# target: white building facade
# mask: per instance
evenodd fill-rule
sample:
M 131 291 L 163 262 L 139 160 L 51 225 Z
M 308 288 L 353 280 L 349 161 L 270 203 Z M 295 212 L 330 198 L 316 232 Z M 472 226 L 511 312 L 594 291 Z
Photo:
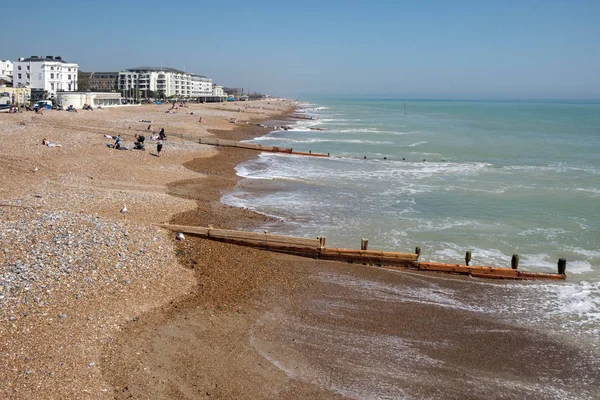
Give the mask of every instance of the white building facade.
M 213 95 L 212 85 L 212 79 L 208 78 L 204 76 L 196 75 L 192 75 L 192 98 L 199 98 Z
M 0 60 L 0 79 L 11 82 L 13 81 L 13 63 L 9 60 Z
M 59 56 L 32 56 L 28 58 L 20 58 L 13 63 L 13 87 L 29 87 L 33 90 L 40 90 L 47 91 L 51 97 L 55 97 L 58 91 L 77 91 L 78 70 L 79 66 L 75 63 L 65 61 Z
M 223 87 L 218 85 L 214 84 L 212 88 L 212 95 L 217 97 L 221 97 L 225 96 L 224 90 Z
M 57 103 L 65 108 L 72 106 L 77 109 L 81 109 L 84 104 L 91 105 L 93 108 L 102 107 L 122 106 L 121 96 L 119 93 L 111 92 L 104 93 L 100 92 L 59 92 L 57 95 Z
M 125 96 L 129 96 L 127 92 L 135 91 L 139 91 L 142 97 L 148 97 L 148 92 L 153 92 L 160 97 L 168 97 L 172 96 L 189 97 L 193 97 L 193 83 L 192 74 L 169 68 L 143 67 L 119 71 L 118 86 L 119 90 L 123 92 Z

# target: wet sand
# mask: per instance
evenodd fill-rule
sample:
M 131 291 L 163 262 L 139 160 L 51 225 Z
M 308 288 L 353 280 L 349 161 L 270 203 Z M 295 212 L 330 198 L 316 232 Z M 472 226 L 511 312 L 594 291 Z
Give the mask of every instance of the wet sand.
M 372 267 L 319 261 L 193 238 L 178 244 L 178 259 L 195 273 L 196 286 L 190 294 L 129 324 L 119 338 L 119 344 L 106 354 L 110 381 L 119 398 L 356 398 L 522 399 L 595 398 L 594 388 L 600 384 L 595 355 L 578 350 L 544 334 L 493 320 L 489 315 L 459 305 L 478 304 L 478 298 L 508 296 L 502 292 L 502 285 L 473 285 L 472 279 L 435 274 L 390 271 Z M 197 199 L 198 209 L 172 218 L 171 223 L 242 229 L 253 229 L 272 220 L 245 210 L 222 205 L 218 199 L 238 182 L 232 168 L 239 162 L 255 155 L 238 149 L 221 149 L 216 157 L 188 162 L 186 167 L 209 176 L 209 182 L 180 181 L 170 186 L 170 194 Z M 447 295 L 460 306 L 452 307 L 436 298 Z M 245 138 L 259 131 L 240 133 L 237 138 Z M 228 132 L 225 138 L 235 138 L 235 133 Z

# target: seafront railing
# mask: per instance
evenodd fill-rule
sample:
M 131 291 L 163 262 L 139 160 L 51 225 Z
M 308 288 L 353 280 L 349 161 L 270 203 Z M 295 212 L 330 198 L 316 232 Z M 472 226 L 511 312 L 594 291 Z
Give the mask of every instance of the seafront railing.
M 217 241 L 258 248 L 271 251 L 325 260 L 373 265 L 385 268 L 430 271 L 458 274 L 481 278 L 528 280 L 566 280 L 566 260 L 562 258 L 558 260 L 558 273 L 543 273 L 527 272 L 518 270 L 518 255 L 513 255 L 510 268 L 485 266 L 470 266 L 471 252 L 467 251 L 465 257 L 465 265 L 419 261 L 421 250 L 418 246 L 413 253 L 407 253 L 372 250 L 368 250 L 368 239 L 361 239 L 361 249 L 335 248 L 326 248 L 326 236 L 320 236 L 315 239 L 271 234 L 267 230 L 263 233 L 223 229 L 215 228 L 211 226 L 205 227 L 165 224 L 159 224 L 158 226 L 177 233 L 177 237 L 182 238 L 181 234 Z

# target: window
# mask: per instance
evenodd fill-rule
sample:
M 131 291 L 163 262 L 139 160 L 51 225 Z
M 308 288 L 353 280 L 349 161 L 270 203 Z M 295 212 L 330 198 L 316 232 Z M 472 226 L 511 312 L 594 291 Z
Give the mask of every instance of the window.
M 71 79 L 71 75 L 69 73 L 68 77 L 69 81 Z
M 21 79 L 21 75 L 20 72 L 18 75 L 18 79 Z
M 27 71 L 31 70 L 30 69 L 30 66 L 26 66 Z
M 26 75 L 28 80 L 29 78 L 30 80 L 30 75 L 28 72 Z
M 53 70 L 54 70 L 54 67 L 52 65 L 50 69 Z
M 55 86 L 54 83 L 51 83 L 51 90 L 54 90 Z
M 51 79 L 54 79 L 54 73 L 51 73 L 50 76 Z

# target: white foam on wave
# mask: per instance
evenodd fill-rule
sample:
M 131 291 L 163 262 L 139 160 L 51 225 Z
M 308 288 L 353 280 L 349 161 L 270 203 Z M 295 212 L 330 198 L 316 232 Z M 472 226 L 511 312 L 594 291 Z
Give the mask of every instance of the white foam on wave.
M 350 275 L 346 275 L 330 273 L 319 273 L 315 278 L 319 281 L 335 285 L 339 285 L 357 292 L 360 298 L 368 297 L 387 302 L 414 303 L 427 304 L 472 311 L 477 312 L 481 312 L 484 310 L 473 304 L 465 304 L 456 298 L 453 291 L 434 284 L 427 287 L 399 287 L 395 285 L 363 279 Z
M 418 141 L 420 142 L 413 143 L 409 145 L 403 146 L 404 147 L 415 147 L 425 144 L 429 143 L 426 141 Z
M 522 165 L 504 166 L 499 170 L 503 171 L 534 172 L 545 172 L 558 173 L 571 172 L 584 173 L 594 175 L 600 175 L 600 170 L 591 166 L 587 167 L 575 166 L 571 165 L 567 165 L 563 163 L 555 163 L 548 165 L 535 166 L 529 165 Z
M 519 236 L 543 236 L 548 240 L 552 240 L 557 238 L 570 232 L 560 228 L 531 228 L 529 229 L 523 230 L 518 233 Z
M 587 193 L 590 193 L 596 195 L 600 195 L 600 189 L 594 188 L 575 188 L 575 192 L 576 191 Z
M 332 128 L 328 130 L 328 133 L 344 133 L 375 134 L 379 134 L 402 135 L 406 135 L 406 133 L 402 132 L 386 130 L 380 130 L 376 128 L 360 128 L 340 129 Z
M 521 254 L 520 256 L 521 264 L 529 269 L 535 270 L 536 269 L 543 269 L 556 270 L 556 260 L 551 258 L 551 256 L 547 254 Z M 592 265 L 588 260 L 575 260 L 573 261 L 568 261 L 567 266 L 567 274 L 581 274 L 595 271 Z
M 389 144 L 393 144 L 393 142 L 387 141 L 362 140 L 358 139 L 337 139 L 309 137 L 307 138 L 288 138 L 280 137 L 276 138 L 266 136 L 254 139 L 254 141 L 259 142 L 273 141 L 289 143 L 309 144 L 314 143 L 335 143 L 358 144 L 368 144 L 372 145 Z
M 571 247 L 567 249 L 575 253 L 582 255 L 588 259 L 600 259 L 600 250 L 591 250 L 585 249 L 578 247 Z
M 545 309 L 545 314 L 536 318 L 545 320 L 549 318 L 557 318 L 560 323 L 559 329 L 565 331 L 573 333 L 589 335 L 596 337 L 600 332 L 600 282 L 582 281 L 580 282 L 568 282 L 561 284 L 548 284 L 535 287 L 534 290 L 540 293 L 536 296 L 544 301 Z

